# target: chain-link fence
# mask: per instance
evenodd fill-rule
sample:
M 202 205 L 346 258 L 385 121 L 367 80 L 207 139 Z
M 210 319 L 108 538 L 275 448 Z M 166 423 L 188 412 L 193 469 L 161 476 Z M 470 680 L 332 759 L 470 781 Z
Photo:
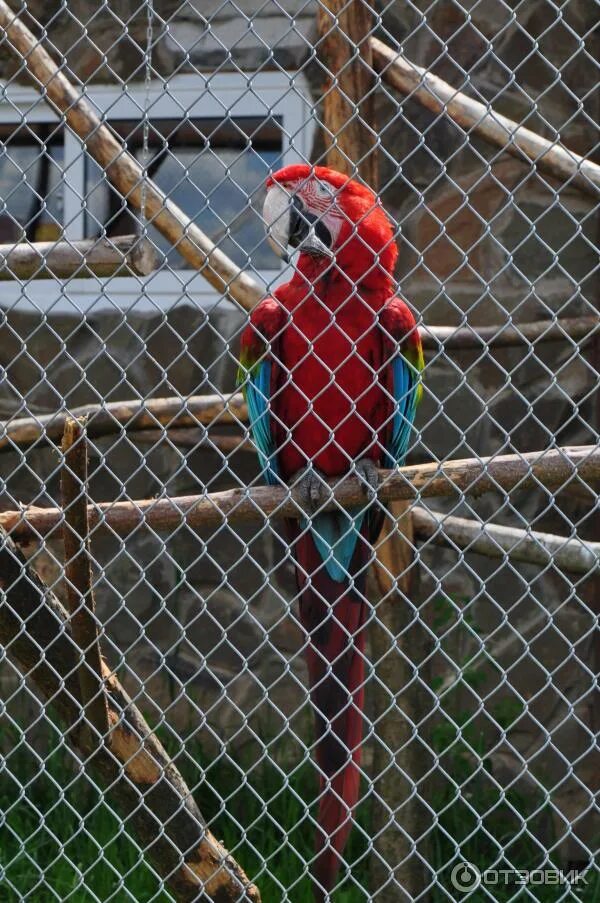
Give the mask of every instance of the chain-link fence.
M 0 900 L 52 901 L 248 900 L 283 901 L 594 900 L 598 898 L 598 663 L 598 329 L 597 2 L 274 0 L 2 1 L 0 131 L 1 597 Z

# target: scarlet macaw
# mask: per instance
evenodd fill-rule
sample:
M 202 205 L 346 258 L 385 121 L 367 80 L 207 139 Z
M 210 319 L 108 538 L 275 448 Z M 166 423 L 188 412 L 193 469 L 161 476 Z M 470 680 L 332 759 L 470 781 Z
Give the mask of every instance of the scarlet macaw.
M 394 467 L 404 462 L 421 389 L 422 348 L 413 313 L 395 293 L 393 275 L 397 254 L 391 223 L 369 188 L 328 168 L 291 165 L 269 177 L 263 214 L 271 242 L 284 258 L 289 246 L 300 251 L 292 280 L 255 306 L 242 336 L 239 377 L 246 399 L 253 436 L 268 483 L 297 484 L 307 518 L 289 520 L 287 528 L 296 566 L 301 621 L 306 632 L 309 680 L 316 721 L 316 759 L 322 776 L 313 882 L 315 899 L 322 901 L 335 884 L 359 791 L 363 704 L 365 624 L 369 608 L 365 594 L 367 569 L 384 516 L 380 505 L 367 503 L 356 510 L 319 511 L 330 492 L 323 479 L 354 473 L 360 477 L 368 500 L 377 489 L 377 466 Z

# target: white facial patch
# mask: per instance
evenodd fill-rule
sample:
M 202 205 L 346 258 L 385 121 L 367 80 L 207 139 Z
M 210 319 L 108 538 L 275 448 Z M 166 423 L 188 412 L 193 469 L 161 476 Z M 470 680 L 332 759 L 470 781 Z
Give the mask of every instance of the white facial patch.
M 280 184 L 275 183 L 268 189 L 263 208 L 263 215 L 269 243 L 278 256 L 286 255 L 290 228 L 291 197 Z

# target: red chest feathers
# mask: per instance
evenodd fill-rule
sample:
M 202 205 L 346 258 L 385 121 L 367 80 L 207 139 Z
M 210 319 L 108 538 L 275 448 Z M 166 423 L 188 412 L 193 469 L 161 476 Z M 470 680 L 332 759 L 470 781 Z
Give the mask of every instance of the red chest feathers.
M 373 312 L 358 299 L 352 299 L 333 315 L 315 299 L 311 299 L 295 311 L 279 342 L 278 355 L 283 365 L 278 388 L 273 400 L 273 412 L 279 425 L 280 461 L 286 478 L 310 462 L 329 475 L 341 474 L 349 469 L 353 460 L 365 455 L 378 459 L 380 452 L 377 437 L 385 417 L 385 394 L 378 383 L 382 360 L 382 338 Z

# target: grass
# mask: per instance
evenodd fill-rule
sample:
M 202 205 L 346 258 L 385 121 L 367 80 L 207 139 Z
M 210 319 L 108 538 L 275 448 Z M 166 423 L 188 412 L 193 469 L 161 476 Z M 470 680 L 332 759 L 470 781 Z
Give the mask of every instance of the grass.
M 0 772 L 0 865 L 3 870 L 0 897 L 2 903 L 15 903 L 24 899 L 84 903 L 101 900 L 167 903 L 172 900 L 142 858 L 133 840 L 122 831 L 119 819 L 83 774 L 74 774 L 69 753 L 60 745 L 46 755 L 43 766 L 15 731 L 7 738 L 5 729 L 0 731 L 0 745 L 6 749 L 8 740 L 15 747 Z M 294 903 L 312 903 L 311 889 L 304 862 L 311 859 L 314 829 L 308 818 L 305 800 L 313 799 L 316 791 L 315 769 L 309 762 L 298 766 L 287 776 L 272 762 L 260 763 L 244 778 L 247 764 L 224 757 L 211 765 L 198 743 L 190 742 L 177 762 L 213 831 L 260 886 L 264 903 L 288 899 Z M 335 903 L 355 903 L 369 899 L 356 885 L 367 884 L 367 836 L 356 829 L 348 846 L 348 860 L 357 863 L 352 876 L 334 897 Z M 365 832 L 368 820 L 368 805 L 362 806 L 357 819 Z
M 172 900 L 123 829 L 118 818 L 83 773 L 75 771 L 71 754 L 60 743 L 40 760 L 14 730 L 2 730 L 2 748 L 13 747 L 0 772 L 0 864 L 4 872 L 0 887 L 1 903 L 65 901 L 84 903 L 101 900 L 167 903 Z M 258 883 L 264 903 L 313 903 L 304 862 L 312 856 L 313 827 L 307 820 L 306 802 L 315 796 L 314 768 L 307 762 L 289 770 L 288 779 L 272 761 L 248 769 L 247 764 L 224 757 L 211 766 L 200 747 L 192 741 L 177 761 L 208 820 L 214 819 L 214 831 Z M 448 781 L 433 793 L 432 803 L 440 815 L 440 826 L 431 832 L 430 856 L 440 884 L 427 898 L 433 903 L 463 899 L 450 885 L 450 870 L 457 856 L 484 869 L 496 864 L 499 843 L 506 851 L 506 859 L 496 867 L 534 868 L 540 866 L 540 853 L 534 839 L 539 801 L 524 798 L 515 792 L 502 796 L 473 764 L 473 750 L 481 742 L 467 725 L 462 731 L 439 729 L 432 739 L 447 771 L 466 789 L 460 796 Z M 334 895 L 333 903 L 366 903 L 368 899 L 368 835 L 370 808 L 368 800 L 357 811 L 359 830 L 354 830 L 347 850 L 348 861 L 354 863 L 351 875 Z M 569 899 L 592 903 L 600 902 L 600 886 L 597 870 L 581 893 L 565 892 L 565 887 L 529 887 L 527 892 L 512 885 L 494 888 L 493 899 L 554 901 Z M 479 890 L 468 898 L 475 903 L 491 898 Z M 522 824 L 529 817 L 530 835 L 522 833 Z
M 123 902 L 170 903 L 171 899 L 112 810 L 60 739 L 40 756 L 29 746 L 26 734 L 0 720 L 0 749 L 9 751 L 0 768 L 0 903 L 67 901 L 74 903 Z M 549 802 L 542 793 L 522 795 L 516 788 L 504 791 L 496 785 L 488 755 L 490 741 L 470 712 L 461 708 L 464 688 L 476 689 L 484 677 L 472 659 L 458 662 L 460 676 L 451 692 L 442 697 L 443 709 L 429 739 L 441 766 L 435 779 L 428 779 L 426 791 L 438 822 L 430 828 L 426 852 L 437 883 L 428 894 L 425 903 L 452 903 L 466 898 L 472 903 L 531 900 L 550 903 L 566 900 L 600 903 L 600 873 L 597 866 L 587 874 L 587 884 L 574 886 L 530 885 L 523 889 L 513 883 L 475 891 L 467 897 L 452 888 L 450 875 L 453 865 L 465 860 L 480 869 L 551 869 L 538 838 L 545 818 L 546 844 L 551 847 L 554 838 L 547 839 Z M 311 861 L 317 783 L 314 766 L 309 762 L 284 767 L 269 759 L 256 764 L 224 755 L 215 760 L 208 757 L 196 739 L 182 744 L 163 731 L 157 732 L 182 772 L 213 832 L 229 849 L 261 890 L 263 903 L 313 903 L 305 862 Z M 365 800 L 356 812 L 357 827 L 351 835 L 345 856 L 352 869 L 332 898 L 332 903 L 367 903 L 370 899 L 368 866 L 371 805 L 364 785 Z M 459 630 L 478 630 L 457 604 L 441 604 L 436 625 L 441 635 L 458 615 Z M 505 697 L 491 713 L 499 728 L 508 732 L 522 715 L 522 706 Z M 271 744 L 270 755 L 287 752 Z

